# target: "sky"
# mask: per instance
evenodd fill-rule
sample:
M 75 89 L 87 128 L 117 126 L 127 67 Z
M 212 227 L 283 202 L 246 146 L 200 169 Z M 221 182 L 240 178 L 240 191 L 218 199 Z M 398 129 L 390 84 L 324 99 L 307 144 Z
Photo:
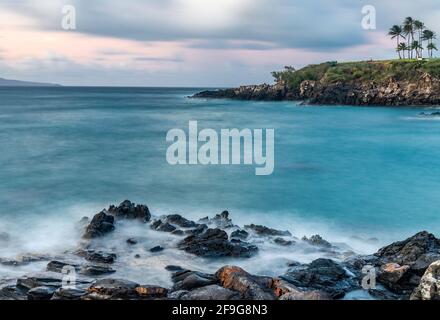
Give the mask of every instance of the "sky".
M 7 0 L 0 0 L 0 77 L 12 79 L 58 83 L 65 85 L 142 86 L 221 87 L 272 82 L 271 71 L 280 70 L 287 65 L 298 68 L 311 63 L 376 59 L 386 59 L 395 57 L 395 41 L 388 39 L 387 30 L 394 24 L 399 24 L 408 15 L 425 22 L 428 27 L 440 34 L 440 2 L 436 0 L 261 0 Z M 376 29 L 365 30 L 362 26 L 363 17 L 362 8 L 367 5 L 373 6 L 376 11 Z M 74 6 L 76 15 L 75 30 L 63 30 L 62 22 L 66 15 L 62 12 L 66 5 Z

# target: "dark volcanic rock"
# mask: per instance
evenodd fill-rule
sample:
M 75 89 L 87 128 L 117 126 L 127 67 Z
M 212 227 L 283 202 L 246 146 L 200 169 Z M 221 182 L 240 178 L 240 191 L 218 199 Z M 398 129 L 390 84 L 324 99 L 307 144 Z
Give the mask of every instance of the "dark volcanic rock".
M 82 289 L 70 288 L 58 288 L 54 293 L 51 300 L 79 300 L 88 293 L 87 292 L 87 291 Z
M 294 100 L 298 98 L 298 94 L 293 91 L 288 89 L 286 85 L 280 84 L 271 85 L 267 84 L 258 85 L 242 86 L 238 88 L 226 89 L 214 91 L 204 91 L 196 94 L 191 98 L 223 98 L 245 100 L 277 101 L 284 100 Z
M 218 285 L 211 285 L 198 288 L 189 292 L 183 291 L 178 291 L 179 295 L 178 294 L 176 298 L 180 300 L 215 300 L 219 301 L 236 300 L 240 300 L 240 295 L 238 292 L 228 289 L 222 287 Z
M 30 275 L 17 279 L 17 287 L 22 288 L 28 290 L 39 287 L 52 287 L 56 288 L 61 287 L 62 283 L 62 276 L 56 273 L 46 272 L 48 273 L 40 274 Z
M 0 289 L 0 300 L 27 300 L 27 289 L 21 288 L 14 285 L 10 285 L 12 286 L 6 286 Z
M 281 278 L 304 290 L 321 290 L 327 292 L 334 299 L 342 298 L 346 292 L 356 289 L 359 286 L 357 281 L 349 276 L 344 268 L 339 264 L 329 259 L 317 259 L 308 265 L 304 265 L 292 268 L 284 275 Z
M 263 236 L 291 236 L 291 233 L 288 231 L 282 231 L 266 227 L 266 226 L 252 224 L 250 225 L 246 225 L 245 228 L 249 230 L 251 230 L 258 235 Z
M 41 287 L 36 287 L 28 291 L 27 296 L 29 301 L 30 300 L 50 300 L 52 297 L 56 289 L 55 287 L 43 286 Z
M 190 290 L 197 288 L 207 286 L 216 283 L 217 279 L 212 275 L 186 270 L 185 270 L 175 272 L 172 276 L 172 279 L 175 283 L 173 287 L 173 291 Z
M 208 229 L 201 234 L 191 235 L 182 240 L 178 245 L 178 248 L 199 256 L 208 257 L 224 257 L 228 256 L 233 257 L 250 257 L 258 251 L 257 247 L 245 242 L 239 241 L 229 241 L 227 233 L 223 230 L 219 229 Z
M 109 264 L 114 263 L 117 257 L 116 254 L 110 253 L 96 252 L 95 252 L 88 254 L 85 258 L 86 260 L 94 262 Z
M 179 272 L 185 270 L 182 267 L 173 265 L 169 265 L 165 267 L 166 270 L 172 272 Z
M 172 215 L 170 215 L 166 216 L 166 222 L 170 223 L 171 224 L 176 225 L 182 228 L 191 228 L 196 227 L 196 223 L 185 218 L 180 215 L 176 214 Z
M 127 244 L 132 245 L 136 245 L 138 243 L 136 239 L 134 238 L 130 238 L 126 240 Z
M 118 220 L 123 219 L 130 219 L 134 220 L 135 219 L 140 221 L 145 222 L 149 221 L 151 217 L 151 214 L 147 206 L 143 205 L 136 205 L 128 200 L 126 200 L 117 207 L 113 205 L 109 207 L 108 212 L 112 215 Z
M 157 247 L 154 247 L 148 250 L 151 252 L 154 253 L 160 252 L 164 250 L 164 248 L 160 246 L 155 246 Z
M 136 289 L 140 285 L 134 282 L 121 279 L 102 279 L 104 280 L 99 280 L 93 283 L 88 290 L 89 293 L 94 294 L 93 298 L 102 299 L 131 299 L 137 297 L 138 293 L 137 294 Z
M 85 232 L 83 238 L 87 239 L 91 239 L 101 237 L 107 234 L 115 229 L 114 222 L 114 217 L 104 210 L 101 212 L 95 215 L 90 223 L 87 227 Z
M 422 276 L 430 264 L 440 259 L 440 239 L 438 239 L 432 234 L 425 231 L 417 234 L 403 241 L 396 242 L 379 250 L 375 255 L 380 259 L 383 264 L 388 263 L 396 263 L 402 266 L 407 264 L 410 268 L 410 271 L 420 276 Z
M 97 276 L 111 274 L 117 271 L 115 270 L 110 267 L 102 265 L 101 266 L 93 265 L 87 265 L 80 268 L 79 271 L 80 274 L 88 276 Z
M 215 275 L 222 287 L 239 292 L 242 299 L 249 300 L 275 300 L 275 294 L 272 289 L 274 279 L 266 277 L 259 277 L 251 275 L 239 267 L 233 266 L 225 266 L 218 270 Z
M 172 232 L 176 230 L 177 228 L 169 223 L 168 222 L 164 222 L 161 220 L 155 220 L 151 225 L 151 229 L 162 232 Z
M 47 266 L 46 269 L 48 271 L 56 272 L 61 273 L 65 267 L 72 267 L 76 270 L 78 270 L 79 266 L 74 264 L 58 261 L 50 261 Z
M 333 246 L 329 243 L 329 242 L 325 240 L 319 235 L 314 235 L 309 238 L 308 238 L 304 236 L 302 239 L 304 241 L 310 244 L 310 245 L 317 246 L 325 248 L 329 248 Z
M 247 231 L 243 230 L 235 230 L 237 231 L 233 231 L 230 236 L 232 240 L 233 238 L 237 239 L 246 240 L 248 238 L 249 234 Z
M 215 217 L 211 219 L 210 222 L 215 224 L 218 228 L 225 229 L 229 228 L 234 227 L 234 226 L 231 219 L 229 218 L 229 214 L 230 215 L 228 211 L 223 211 L 223 212 L 214 216 Z
M 279 237 L 278 237 L 273 240 L 274 242 L 275 243 L 281 246 L 290 246 L 294 244 L 294 241 L 290 240 L 287 240 L 283 238 Z

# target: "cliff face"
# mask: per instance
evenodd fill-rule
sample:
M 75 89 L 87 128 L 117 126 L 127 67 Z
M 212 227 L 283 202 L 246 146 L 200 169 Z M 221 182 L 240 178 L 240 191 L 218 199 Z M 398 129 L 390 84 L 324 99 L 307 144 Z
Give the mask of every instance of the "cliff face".
M 336 104 L 349 105 L 410 106 L 433 105 L 440 105 L 440 81 L 431 77 L 430 75 L 425 74 L 420 77 L 418 81 L 398 81 L 391 79 L 386 83 L 377 84 L 373 82 L 367 83 L 362 82 L 356 83 L 346 83 L 340 82 L 329 84 L 323 84 L 317 81 L 313 81 L 307 80 L 302 82 L 300 86 L 299 98 L 310 104 L 328 104 L 332 105 Z
M 207 91 L 196 94 L 195 98 L 225 98 L 247 100 L 264 100 L 268 101 L 295 100 L 302 101 L 306 104 L 349 105 L 408 106 L 440 105 L 440 79 L 438 75 L 440 68 L 439 60 L 431 61 L 405 61 L 365 62 L 341 64 L 329 63 L 311 66 L 295 71 L 286 71 L 275 85 L 265 84 L 213 91 Z

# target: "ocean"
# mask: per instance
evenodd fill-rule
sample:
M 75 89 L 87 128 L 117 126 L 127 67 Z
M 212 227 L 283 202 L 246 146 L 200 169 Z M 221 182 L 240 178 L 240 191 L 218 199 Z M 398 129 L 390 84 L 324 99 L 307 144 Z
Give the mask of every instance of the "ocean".
M 52 88 L 0 88 L 0 232 L 8 232 L 15 240 L 10 246 L 0 248 L 0 257 L 38 251 L 55 252 L 75 243 L 73 224 L 84 216 L 91 216 L 111 204 L 117 204 L 126 199 L 148 205 L 154 215 L 177 213 L 193 219 L 211 216 L 228 209 L 234 222 L 240 225 L 251 222 L 289 231 L 298 237 L 320 234 L 328 240 L 347 244 L 356 251 L 370 253 L 391 241 L 401 240 L 421 230 L 427 230 L 440 236 L 440 118 L 419 117 L 419 113 L 431 108 L 398 108 L 331 106 L 303 106 L 295 102 L 263 102 L 193 99 L 186 98 L 202 89 L 196 88 L 147 88 L 56 87 Z M 256 176 L 254 166 L 210 165 L 169 165 L 166 160 L 166 151 L 169 145 L 165 140 L 168 130 L 175 128 L 188 129 L 188 121 L 197 121 L 200 129 L 245 128 L 275 128 L 275 167 L 272 176 Z

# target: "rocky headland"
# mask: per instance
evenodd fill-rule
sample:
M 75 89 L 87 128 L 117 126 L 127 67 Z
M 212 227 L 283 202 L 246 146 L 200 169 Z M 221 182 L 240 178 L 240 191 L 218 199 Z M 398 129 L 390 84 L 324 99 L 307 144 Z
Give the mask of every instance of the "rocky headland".
M 262 225 L 250 224 L 242 227 L 235 225 L 227 211 L 195 222 L 177 214 L 154 216 L 146 205 L 137 205 L 127 200 L 117 206 L 112 206 L 98 213 L 91 219 L 85 217 L 76 224 L 82 235 L 75 250 L 54 256 L 50 254 L 32 254 L 15 259 L 0 259 L 0 265 L 16 268 L 34 263 L 45 266 L 39 273 L 25 274 L 16 278 L 0 280 L 0 300 L 103 300 L 124 299 L 139 300 L 150 299 L 193 300 L 328 300 L 350 298 L 356 292 L 365 291 L 371 299 L 393 299 L 440 300 L 440 240 L 430 233 L 423 231 L 405 240 L 388 245 L 371 255 L 360 255 L 329 242 L 318 235 L 298 239 L 289 230 L 277 230 Z M 131 255 L 130 248 L 143 246 L 158 259 L 168 250 L 177 250 L 189 255 L 213 261 L 226 258 L 238 263 L 258 255 L 262 243 L 270 242 L 280 250 L 296 250 L 301 245 L 308 246 L 323 256 L 308 263 L 289 262 L 283 267 L 285 271 L 277 276 L 251 273 L 233 264 L 226 265 L 209 272 L 188 269 L 178 265 L 165 265 L 163 272 L 167 273 L 172 284 L 166 287 L 155 284 L 117 277 L 119 254 L 108 239 L 114 232 L 135 225 L 143 230 L 172 237 L 175 241 L 164 247 L 145 242 L 142 238 L 130 237 L 123 240 L 124 251 Z M 376 285 L 368 289 L 362 287 L 366 266 L 376 270 Z M 0 235 L 0 242 L 11 241 L 7 233 Z M 68 280 L 73 272 L 76 276 L 74 287 Z M 140 258 L 138 253 L 131 258 Z
M 433 59 L 429 60 L 409 60 L 369 61 L 344 63 L 328 62 L 316 65 L 310 65 L 298 70 L 287 66 L 285 71 L 274 72 L 275 84 L 271 85 L 267 84 L 243 86 L 236 88 L 200 92 L 191 97 L 196 98 L 224 98 L 242 100 L 278 101 L 287 100 L 300 101 L 304 104 L 319 105 L 389 106 L 435 106 L 440 105 L 440 59 Z

